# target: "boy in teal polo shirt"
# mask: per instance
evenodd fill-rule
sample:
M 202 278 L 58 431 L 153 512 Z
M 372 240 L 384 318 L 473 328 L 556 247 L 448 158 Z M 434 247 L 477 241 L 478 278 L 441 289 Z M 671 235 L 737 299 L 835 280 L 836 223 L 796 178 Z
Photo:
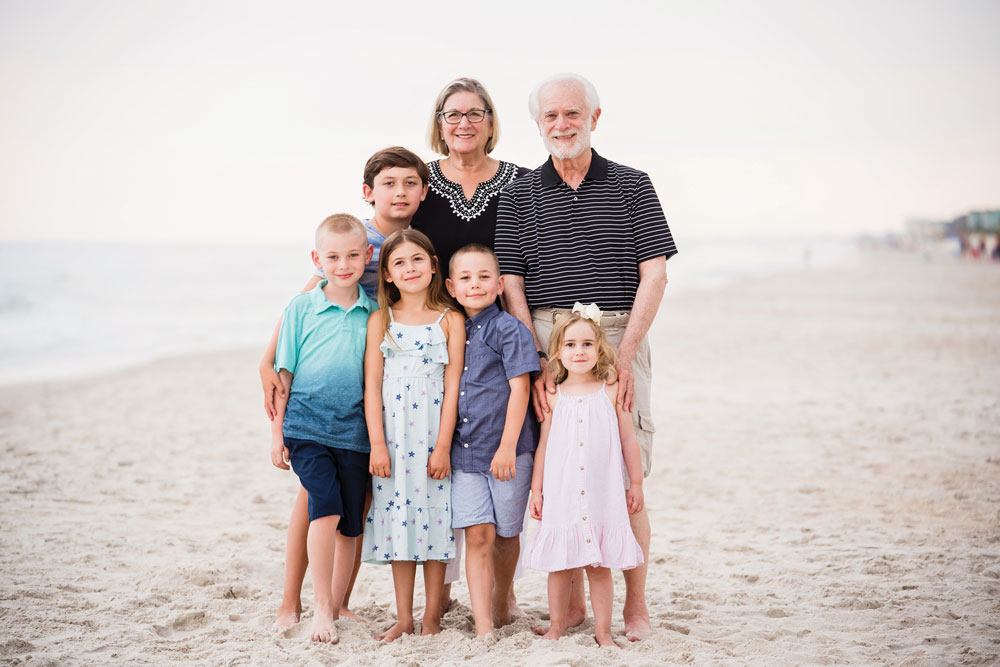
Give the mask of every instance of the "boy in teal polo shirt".
M 365 494 L 368 484 L 369 443 L 363 408 L 363 362 L 368 316 L 377 306 L 358 285 L 373 252 L 363 225 L 356 217 L 340 213 L 324 220 L 316 231 L 316 249 L 312 251 L 313 262 L 327 276 L 310 291 L 297 295 L 284 311 L 274 360 L 287 398 L 276 397 L 276 416 L 272 428 L 271 461 L 276 467 L 287 469 L 289 463 L 308 493 L 309 524 L 307 550 L 314 586 L 315 610 L 311 635 L 314 641 L 336 642 L 338 638 L 334 623 L 355 565 L 356 538 L 362 533 Z

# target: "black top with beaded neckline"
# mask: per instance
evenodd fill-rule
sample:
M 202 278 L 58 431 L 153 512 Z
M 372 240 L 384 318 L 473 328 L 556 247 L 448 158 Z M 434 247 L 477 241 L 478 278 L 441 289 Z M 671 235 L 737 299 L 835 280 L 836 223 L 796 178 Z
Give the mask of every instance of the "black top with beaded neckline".
M 436 160 L 428 164 L 430 174 L 428 196 L 420 205 L 411 222 L 412 227 L 425 233 L 433 243 L 440 262 L 442 278 L 448 278 L 448 263 L 456 250 L 471 243 L 479 243 L 493 249 L 497 215 L 498 197 L 500 191 L 516 178 L 531 170 L 501 160 L 495 174 L 486 181 L 479 183 L 471 199 L 466 199 L 462 186 L 446 178 Z

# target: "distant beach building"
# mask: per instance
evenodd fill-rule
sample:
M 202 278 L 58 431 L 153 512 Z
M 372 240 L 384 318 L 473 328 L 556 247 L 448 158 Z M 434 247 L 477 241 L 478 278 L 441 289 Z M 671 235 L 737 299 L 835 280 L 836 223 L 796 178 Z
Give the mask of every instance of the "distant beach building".
M 998 255 L 997 250 L 1000 246 L 1000 210 L 986 210 L 984 211 L 972 211 L 955 219 L 950 223 L 951 233 L 959 239 L 961 256 L 970 256 L 974 259 L 985 259 L 989 257 Z

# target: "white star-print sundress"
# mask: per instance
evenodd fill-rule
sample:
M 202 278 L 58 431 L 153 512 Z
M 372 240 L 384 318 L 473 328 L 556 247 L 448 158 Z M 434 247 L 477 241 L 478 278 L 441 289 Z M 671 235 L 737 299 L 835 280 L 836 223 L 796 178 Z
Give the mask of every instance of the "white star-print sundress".
M 450 478 L 436 481 L 427 475 L 428 456 L 433 450 L 438 435 L 444 391 L 444 372 L 448 359 L 447 341 L 441 325 L 444 313 L 431 325 L 410 325 L 395 322 L 390 309 L 389 332 L 380 347 L 384 357 L 382 392 L 384 430 L 391 461 L 390 478 L 372 477 L 373 501 L 365 523 L 363 545 L 365 562 L 386 563 L 395 560 L 427 561 L 434 560 L 447 561 L 454 557 L 454 539 L 451 527 L 450 494 Z

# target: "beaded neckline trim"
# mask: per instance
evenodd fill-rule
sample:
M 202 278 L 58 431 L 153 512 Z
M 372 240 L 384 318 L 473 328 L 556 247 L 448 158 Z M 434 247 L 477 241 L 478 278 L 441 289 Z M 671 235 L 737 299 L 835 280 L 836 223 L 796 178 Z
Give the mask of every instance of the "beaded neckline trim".
M 447 200 L 456 216 L 466 221 L 474 219 L 483 213 L 492 198 L 498 195 L 502 188 L 515 179 L 517 175 L 517 166 L 511 163 L 501 161 L 496 173 L 492 178 L 479 184 L 472 198 L 467 201 L 461 186 L 445 177 L 439 166 L 439 161 L 433 161 L 429 163 L 430 176 L 429 183 L 430 189 Z

